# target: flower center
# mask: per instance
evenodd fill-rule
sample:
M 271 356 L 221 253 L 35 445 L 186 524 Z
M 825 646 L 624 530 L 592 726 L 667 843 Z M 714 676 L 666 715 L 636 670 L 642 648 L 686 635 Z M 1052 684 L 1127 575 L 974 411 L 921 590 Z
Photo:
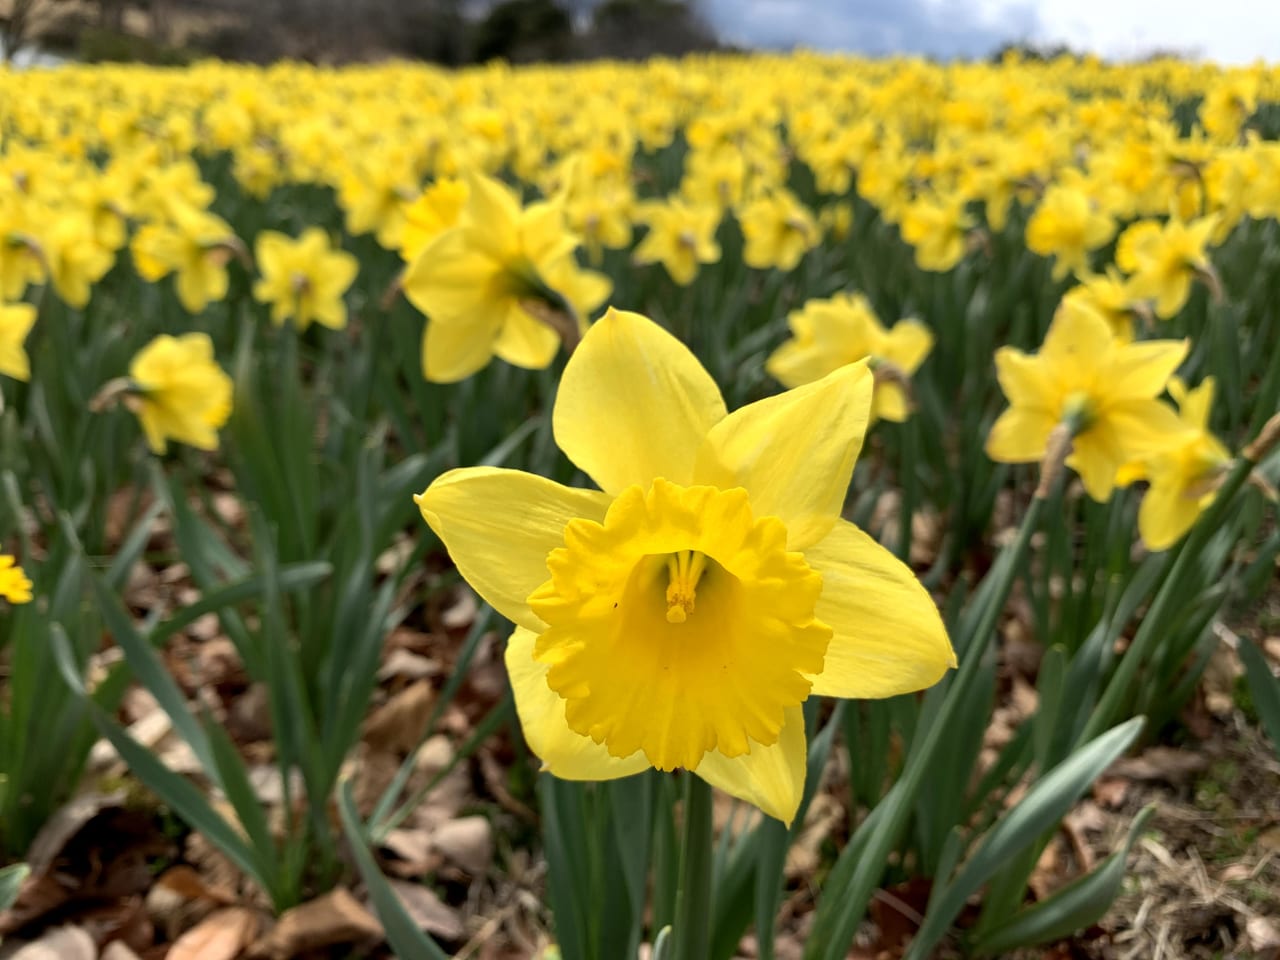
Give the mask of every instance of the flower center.
M 696 551 L 682 550 L 671 555 L 667 560 L 668 584 L 666 592 L 667 607 L 666 622 L 674 624 L 684 623 L 690 614 L 694 613 L 697 584 L 706 568 L 707 559 L 705 554 Z
M 528 598 L 535 613 L 547 626 L 534 645 L 534 657 L 549 666 L 547 684 L 564 700 L 567 725 L 622 758 L 641 750 L 658 769 L 695 768 L 710 749 L 732 758 L 777 742 L 786 710 L 808 698 L 811 676 L 821 671 L 832 630 L 813 616 L 823 582 L 798 553 L 786 551 L 786 529 L 776 517 L 754 517 L 746 490 L 680 486 L 658 478 L 647 490 L 635 485 L 619 494 L 601 523 L 580 519 L 566 525 L 565 546 L 552 551 L 547 560 L 551 577 Z

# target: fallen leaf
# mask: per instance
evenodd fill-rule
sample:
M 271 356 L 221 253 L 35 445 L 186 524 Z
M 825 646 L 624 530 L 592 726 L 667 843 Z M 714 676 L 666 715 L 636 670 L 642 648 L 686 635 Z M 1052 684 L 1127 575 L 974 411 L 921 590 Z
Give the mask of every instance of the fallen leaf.
M 232 905 L 235 901 L 235 894 L 231 891 L 210 887 L 198 873 L 191 866 L 183 864 L 172 867 L 159 876 L 155 886 L 166 888 L 188 899 L 209 899 L 224 905 Z
M 469 626 L 475 619 L 479 607 L 476 595 L 470 590 L 465 587 L 459 587 L 457 591 L 455 601 L 446 609 L 442 612 L 440 617 L 441 625 L 448 629 L 461 629 Z
M 1208 758 L 1200 753 L 1169 747 L 1155 746 L 1136 757 L 1121 758 L 1107 772 L 1107 776 L 1147 782 L 1163 782 L 1176 785 L 1188 779 L 1194 774 L 1205 770 L 1209 763 Z
M 422 885 L 393 879 L 388 882 L 410 917 L 419 928 L 434 936 L 451 941 L 461 940 L 466 932 L 458 912 L 443 902 L 428 888 Z
M 486 872 L 492 860 L 494 849 L 491 823 L 484 816 L 470 816 L 453 820 L 440 825 L 432 836 L 432 844 L 446 859 L 460 867 L 473 877 L 481 876 Z
M 398 859 L 388 862 L 387 869 L 403 877 L 420 877 L 437 870 L 443 856 L 434 849 L 431 830 L 421 828 L 400 828 L 389 832 L 382 843 L 384 849 L 394 855 Z
M 1100 806 L 1110 809 L 1118 809 L 1123 805 L 1128 793 L 1130 783 L 1128 779 L 1120 777 L 1102 777 L 1093 784 L 1092 793 L 1095 800 Z
M 1261 916 L 1251 916 L 1246 922 L 1246 933 L 1252 949 L 1260 953 L 1264 951 L 1274 951 L 1280 949 L 1280 928 L 1275 921 Z
M 255 937 L 259 927 L 258 917 L 253 911 L 242 907 L 228 907 L 216 911 L 178 938 L 168 952 L 166 960 L 234 960 Z
M 816 793 L 811 803 L 802 829 L 794 842 L 787 851 L 785 863 L 785 876 L 789 879 L 813 877 L 822 862 L 822 848 L 833 832 L 845 820 L 845 811 L 842 803 L 829 793 Z
M 418 680 L 439 675 L 444 668 L 438 660 L 400 648 L 391 651 L 379 669 L 377 676 L 379 680 L 384 682 L 395 679 Z
M 97 960 L 98 955 L 96 946 L 91 936 L 80 927 L 64 926 L 49 930 L 38 940 L 25 944 L 12 953 L 8 960 Z
M 250 956 L 274 960 L 286 960 L 305 953 L 339 944 L 381 940 L 383 936 L 382 926 L 345 888 L 339 887 L 322 896 L 286 911 L 268 935 L 254 944 L 250 951 Z
M 435 698 L 434 686 L 428 681 L 422 679 L 401 691 L 376 710 L 365 723 L 363 739 L 375 750 L 403 755 L 409 753 L 418 743 L 426 731 Z

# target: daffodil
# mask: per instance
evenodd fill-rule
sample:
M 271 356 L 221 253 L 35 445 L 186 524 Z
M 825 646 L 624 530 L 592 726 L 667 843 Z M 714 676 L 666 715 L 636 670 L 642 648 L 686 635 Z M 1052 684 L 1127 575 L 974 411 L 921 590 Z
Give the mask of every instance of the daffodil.
M 162 335 L 155 338 L 134 357 L 129 369 L 130 392 L 125 401 L 139 418 L 150 447 L 157 454 L 165 453 L 169 439 L 206 450 L 217 449 L 217 432 L 231 415 L 233 382 L 215 361 L 212 340 L 204 333 L 190 333 L 177 337 Z
M 811 695 L 877 698 L 918 690 L 935 683 L 956 661 L 935 605 L 908 568 L 840 514 L 871 411 L 872 375 L 865 363 L 847 365 L 817 382 L 728 413 L 714 381 L 684 346 L 641 315 L 611 311 L 588 331 L 564 370 L 552 416 L 558 446 L 601 487 L 576 490 L 521 471 L 474 467 L 447 472 L 416 498 L 424 518 L 445 544 L 459 570 L 484 599 L 516 624 L 505 657 L 524 734 L 546 770 L 564 779 L 607 780 L 654 768 L 683 769 L 789 823 L 803 791 L 807 753 L 801 704 Z
M 1134 339 L 1134 319 L 1137 314 L 1136 308 L 1142 301 L 1132 295 L 1127 281 L 1112 267 L 1108 267 L 1104 275 L 1082 273 L 1079 285 L 1068 290 L 1063 296 L 1064 301 L 1078 303 L 1096 312 L 1106 320 L 1117 340 L 1127 342 Z
M 214 214 L 179 203 L 169 204 L 169 218 L 145 225 L 134 236 L 131 249 L 136 269 L 143 279 L 153 283 L 170 273 L 176 273 L 176 288 L 180 302 L 189 313 L 200 313 L 210 302 L 222 300 L 226 295 L 229 281 L 226 265 L 242 248 L 231 226 Z
M 254 298 L 270 305 L 272 321 L 279 326 L 291 318 L 299 330 L 305 330 L 313 321 L 332 329 L 341 329 L 347 323 L 347 310 L 343 297 L 358 273 L 358 263 L 355 257 L 343 250 L 334 250 L 325 231 L 317 226 L 305 230 L 296 241 L 281 233 L 266 230 L 258 236 L 255 246 L 256 259 L 262 275 L 253 288 Z
M 846 294 L 823 300 L 812 300 L 787 318 L 793 336 L 778 348 L 766 361 L 766 370 L 786 387 L 795 387 L 818 380 L 843 366 L 867 359 L 875 375 L 871 420 L 905 421 L 910 410 L 904 381 L 915 373 L 932 349 L 933 337 L 928 328 L 917 320 L 903 318 L 888 330 L 882 325 L 868 301 L 860 294 Z
M 972 225 L 971 219 L 965 214 L 963 201 L 958 198 L 943 200 L 925 197 L 908 204 L 902 212 L 901 229 L 903 239 L 914 247 L 916 264 L 920 269 L 933 272 L 946 272 L 955 267 L 964 256 L 967 248 L 967 233 Z
M 1013 347 L 1000 347 L 995 356 L 998 380 L 1011 405 L 994 423 L 985 447 L 992 460 L 1011 463 L 1038 462 L 1045 456 L 1052 431 L 1062 423 L 1073 426 L 1072 452 L 1066 463 L 1078 472 L 1089 496 L 1100 502 L 1109 499 L 1122 464 L 1159 448 L 1184 428 L 1170 408 L 1156 399 L 1188 352 L 1189 342 L 1166 340 L 1126 343 L 1116 339 L 1104 318 L 1081 303 L 1066 301 L 1059 307 L 1039 353 L 1031 356 Z
M 759 269 L 775 268 L 785 271 L 793 270 L 806 252 L 816 246 L 821 237 L 817 222 L 811 212 L 788 191 L 780 190 L 769 195 L 759 197 L 745 205 L 738 215 L 745 240 L 743 260 L 749 266 Z
M 14 557 L 10 555 L 0 554 L 0 598 L 11 604 L 23 604 L 28 603 L 33 599 L 32 588 L 33 584 L 27 577 L 21 567 L 17 565 Z
M 407 298 L 429 318 L 423 344 L 423 373 L 429 381 L 446 382 L 461 380 L 487 365 L 495 355 L 517 366 L 538 369 L 549 366 L 558 349 L 563 335 L 542 317 L 546 310 L 574 327 L 607 297 L 611 284 L 601 275 L 578 268 L 574 255 L 579 239 L 567 229 L 562 201 L 541 201 L 523 208 L 511 188 L 492 178 L 474 174 L 470 179 L 468 201 L 456 227 L 446 231 L 426 247 L 404 275 L 402 287 Z
M 1149 483 L 1139 510 L 1139 530 L 1145 544 L 1153 551 L 1166 550 L 1182 538 L 1198 517 L 1214 500 L 1217 484 L 1231 461 L 1231 454 L 1209 431 L 1208 425 L 1215 389 L 1213 377 L 1206 377 L 1198 387 L 1189 390 L 1176 376 L 1170 380 L 1169 391 L 1179 406 L 1179 417 L 1186 430 L 1168 436 L 1168 442 L 1141 459 L 1125 465 L 1120 472 L 1121 484 L 1145 478 Z
M 70 306 L 81 309 L 89 302 L 92 288 L 111 268 L 115 261 L 115 252 L 99 244 L 91 218 L 78 212 L 68 212 L 58 217 L 47 235 L 45 248 L 48 270 L 55 289 L 61 299 Z
M 1130 225 L 1120 237 L 1116 252 L 1116 264 L 1129 275 L 1130 290 L 1136 297 L 1154 300 L 1156 314 L 1163 319 L 1171 318 L 1181 310 L 1189 297 L 1193 278 L 1212 276 L 1212 268 L 1206 252 L 1206 246 L 1216 227 L 1216 217 L 1210 216 L 1187 222 L 1173 218 L 1163 225 L 1155 221 L 1146 220 Z
M 467 201 L 469 190 L 466 181 L 453 178 L 441 178 L 427 187 L 414 201 L 405 205 L 403 209 L 403 223 L 399 237 L 401 256 L 407 264 L 414 262 L 425 248 L 440 235 L 457 224 Z
M 30 369 L 29 360 L 24 348 L 25 339 L 35 323 L 37 313 L 36 308 L 26 303 L 6 304 L 0 301 L 0 374 L 26 382 L 30 377 Z
M 714 237 L 721 218 L 720 208 L 710 204 L 691 205 L 679 199 L 671 199 L 663 203 L 649 203 L 642 206 L 639 218 L 649 229 L 635 251 L 634 261 L 641 265 L 660 261 L 676 284 L 687 286 L 696 277 L 699 265 L 717 262 L 722 252 Z
M 1039 255 L 1055 257 L 1052 277 L 1059 281 L 1072 272 L 1083 273 L 1088 270 L 1088 254 L 1109 242 L 1115 231 L 1115 224 L 1111 217 L 1099 208 L 1078 184 L 1066 183 L 1050 187 L 1027 223 L 1026 240 L 1028 248 Z

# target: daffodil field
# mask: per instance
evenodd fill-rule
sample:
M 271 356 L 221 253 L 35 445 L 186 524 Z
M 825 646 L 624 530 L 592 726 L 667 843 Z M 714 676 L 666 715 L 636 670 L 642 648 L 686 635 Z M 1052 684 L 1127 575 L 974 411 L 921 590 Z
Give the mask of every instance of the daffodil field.
M 198 838 L 237 878 L 220 908 L 243 911 L 267 940 L 278 919 L 338 889 L 361 891 L 377 932 L 339 955 L 432 958 L 506 937 L 507 956 L 685 959 L 771 957 L 784 924 L 811 960 L 837 960 L 874 935 L 883 890 L 925 884 L 901 957 L 1003 956 L 1068 939 L 1106 917 L 1151 809 L 1096 863 L 1079 863 L 1051 890 L 1030 879 L 1064 817 L 1126 751 L 1177 737 L 1228 619 L 1276 588 L 1280 552 L 1280 69 L 1079 60 L 946 65 L 799 54 L 449 71 L 424 66 L 64 67 L 0 74 L 0 868 L 0 935 L 37 936 L 36 888 L 51 876 L 37 842 L 60 809 L 85 791 L 120 790 L 175 838 Z M 412 911 L 407 885 L 466 900 L 435 860 L 414 873 L 401 842 L 459 769 L 493 830 L 497 874 L 534 869 L 533 935 L 522 953 L 500 921 L 442 934 Z M 1280 666 L 1246 636 L 1237 650 L 1256 723 L 1280 749 Z M 248 736 L 223 684 L 191 666 L 215 642 L 261 699 L 261 729 Z M 1008 649 L 1033 650 L 1028 709 L 1005 738 L 987 735 L 1009 694 Z M 406 637 L 430 638 L 440 667 L 413 676 L 426 700 L 394 713 Z M 143 695 L 184 760 L 175 764 L 131 710 Z M 805 831 L 820 818 L 842 825 L 809 844 Z M 374 751 L 370 731 L 390 728 L 397 747 Z M 182 936 L 152 931 L 151 957 Z

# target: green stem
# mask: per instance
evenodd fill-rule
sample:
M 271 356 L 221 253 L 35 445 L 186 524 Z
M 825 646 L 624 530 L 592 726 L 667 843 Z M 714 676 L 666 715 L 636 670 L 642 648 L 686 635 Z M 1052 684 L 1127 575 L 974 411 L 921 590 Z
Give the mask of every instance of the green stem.
M 1148 660 L 1155 648 L 1167 635 L 1167 621 L 1170 611 L 1187 599 L 1182 583 L 1187 569 L 1198 560 L 1209 537 L 1219 529 L 1237 493 L 1245 483 L 1256 463 L 1242 456 L 1224 482 L 1212 504 L 1196 523 L 1178 551 L 1166 565 L 1160 588 L 1140 624 L 1130 645 L 1078 739 L 1079 745 L 1088 742 L 1109 727 L 1132 688 L 1139 667 Z
M 673 933 L 675 940 L 674 960 L 704 960 L 708 956 L 711 913 L 712 813 L 711 789 L 708 784 L 692 772 L 686 772 L 683 811 L 683 837 L 679 888 L 677 894 L 676 921 Z

